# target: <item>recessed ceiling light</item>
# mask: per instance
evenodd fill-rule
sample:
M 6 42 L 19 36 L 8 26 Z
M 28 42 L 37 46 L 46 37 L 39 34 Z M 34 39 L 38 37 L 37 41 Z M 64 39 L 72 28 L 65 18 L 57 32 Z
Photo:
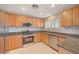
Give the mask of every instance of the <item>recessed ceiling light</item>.
M 22 8 L 22 10 L 25 10 L 25 8 Z
M 40 14 L 41 15 L 42 15 L 41 11 Z
M 50 16 L 50 14 L 46 15 L 49 16 Z
M 52 4 L 51 7 L 55 7 L 55 4 Z

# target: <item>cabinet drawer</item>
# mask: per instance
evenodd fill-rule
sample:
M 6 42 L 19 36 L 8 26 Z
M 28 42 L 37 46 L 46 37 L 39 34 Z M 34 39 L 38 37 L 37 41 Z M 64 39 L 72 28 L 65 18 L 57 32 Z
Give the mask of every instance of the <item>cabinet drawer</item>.
M 58 53 L 61 54 L 73 54 L 73 53 L 63 48 L 58 46 Z

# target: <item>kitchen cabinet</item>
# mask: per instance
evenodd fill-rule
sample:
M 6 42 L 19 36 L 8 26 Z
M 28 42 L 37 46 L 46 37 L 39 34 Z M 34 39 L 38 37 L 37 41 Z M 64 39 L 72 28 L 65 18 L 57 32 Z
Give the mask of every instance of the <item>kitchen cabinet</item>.
M 42 31 L 41 38 L 42 36 L 41 41 L 42 42 L 46 44 L 48 44 L 48 39 L 49 41 L 48 34 L 43 32 Z
M 6 13 L 0 12 L 0 13 L 0 27 L 4 27 L 4 18 L 5 20 L 4 15 Z
M 40 27 L 43 27 L 44 25 L 44 20 L 42 18 L 40 21 Z
M 79 26 L 79 6 L 77 6 L 73 8 L 73 26 Z
M 34 42 L 40 42 L 41 38 L 41 33 L 36 33 L 34 36 Z
M 17 15 L 16 18 L 16 26 L 22 26 L 22 24 L 23 20 L 22 20 L 21 16 Z
M 38 27 L 43 27 L 44 25 L 43 26 L 44 22 L 42 19 L 37 18 L 33 18 L 33 26 Z
M 73 12 L 72 8 L 70 9 L 69 9 L 61 13 L 61 19 L 60 23 L 62 27 L 67 26 L 72 26 L 74 24 L 72 23 L 73 15 L 72 16 Z
M 23 23 L 32 23 L 32 17 L 23 16 L 19 16 L 19 14 L 16 18 L 16 26 L 23 26 Z
M 34 18 L 26 16 L 25 23 L 32 23 L 32 19 Z
M 73 54 L 73 53 L 63 48 L 58 46 L 58 53 L 61 54 Z
M 23 46 L 22 41 L 22 35 L 9 35 L 11 36 L 6 36 L 5 40 L 6 38 L 5 45 L 5 50 L 8 51 L 13 49 L 20 48 Z
M 4 36 L 0 36 L 0 54 L 3 53 L 4 53 L 4 48 L 5 50 L 4 45 Z
M 34 35 L 34 42 L 44 42 L 42 43 L 48 44 L 48 34 L 41 32 L 37 33 Z
M 40 27 L 41 23 L 40 24 L 40 19 L 38 19 L 36 20 L 37 24 L 37 27 Z
M 5 26 L 16 26 L 16 15 L 10 14 L 6 14 L 6 12 L 4 16 L 5 18 Z
M 72 46 L 73 45 L 73 42 L 72 41 L 74 41 L 75 42 L 75 40 L 71 38 L 69 39 L 69 38 L 65 38 L 65 37 L 58 37 L 58 52 L 59 54 L 73 54 L 73 52 L 71 52 L 72 51 L 71 47 L 73 47 L 73 50 L 74 50 L 74 46 Z M 69 48 L 68 46 L 70 46 Z M 66 47 L 67 49 L 65 49 Z M 71 40 L 73 40 L 71 41 Z
M 11 37 L 12 43 L 12 49 L 19 48 L 23 47 L 22 46 L 22 35 L 16 35 Z
M 37 19 L 33 18 L 33 23 L 32 23 L 34 27 L 37 27 Z

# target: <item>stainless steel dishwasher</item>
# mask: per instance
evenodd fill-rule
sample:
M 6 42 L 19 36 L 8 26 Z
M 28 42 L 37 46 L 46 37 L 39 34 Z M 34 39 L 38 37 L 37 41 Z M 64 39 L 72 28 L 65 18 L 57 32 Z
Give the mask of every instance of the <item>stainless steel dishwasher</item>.
M 48 42 L 49 46 L 50 46 L 56 50 L 58 50 L 57 47 L 58 49 L 57 44 L 57 37 L 52 35 L 49 35 L 49 39 Z

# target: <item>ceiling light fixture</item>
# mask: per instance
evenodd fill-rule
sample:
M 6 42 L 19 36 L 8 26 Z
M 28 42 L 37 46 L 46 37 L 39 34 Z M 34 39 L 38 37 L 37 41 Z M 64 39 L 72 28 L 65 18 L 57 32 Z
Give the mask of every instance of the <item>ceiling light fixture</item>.
M 50 14 L 46 15 L 49 16 L 50 16 Z
M 25 10 L 25 8 L 22 8 L 22 10 Z
M 32 7 L 34 8 L 38 8 L 40 6 L 36 4 L 33 4 Z
M 51 7 L 55 7 L 55 4 L 52 4 Z
M 41 15 L 42 15 L 41 11 L 40 14 Z

